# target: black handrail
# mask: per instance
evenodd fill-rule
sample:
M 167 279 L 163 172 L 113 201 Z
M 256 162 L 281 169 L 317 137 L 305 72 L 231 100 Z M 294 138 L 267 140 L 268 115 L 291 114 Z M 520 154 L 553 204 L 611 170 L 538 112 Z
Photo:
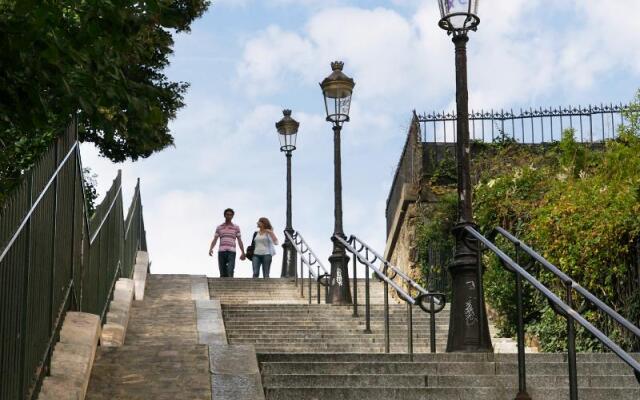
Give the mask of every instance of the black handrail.
M 93 313 L 104 317 L 117 277 L 131 277 L 136 251 L 147 248 L 138 183 L 126 221 L 123 216 L 120 172 L 93 217 L 88 219 L 76 123 L 74 121 L 54 142 L 32 168 L 24 172 L 17 187 L 0 207 L 0 399 L 31 399 L 37 396 L 43 378 L 48 372 L 52 351 L 67 310 L 75 310 Z
M 464 229 L 484 246 L 495 254 L 506 268 L 516 274 L 516 283 L 518 314 L 522 317 L 522 286 L 519 278 L 524 279 L 546 298 L 554 311 L 567 320 L 568 334 L 568 356 L 569 378 L 570 400 L 578 400 L 575 340 L 575 332 L 574 321 L 583 327 L 633 369 L 637 380 L 640 384 L 640 363 L 589 322 L 578 312 L 573 308 L 571 292 L 574 283 L 571 279 L 563 280 L 565 286 L 566 304 L 559 297 L 534 277 L 524 268 L 506 254 L 491 241 L 485 237 L 472 227 L 468 227 Z M 530 398 L 526 391 L 526 382 L 524 348 L 524 330 L 522 318 L 518 317 L 518 346 L 519 390 L 517 398 Z M 516 247 L 516 257 L 522 244 Z
M 354 263 L 354 289 L 357 288 L 357 261 L 365 265 L 365 309 L 366 333 L 371 333 L 370 324 L 370 296 L 369 269 L 373 271 L 376 277 L 384 283 L 384 313 L 385 335 L 385 352 L 389 353 L 390 349 L 389 305 L 388 292 L 389 285 L 394 289 L 402 300 L 407 303 L 407 339 L 408 353 L 413 356 L 413 325 L 412 306 L 417 305 L 424 311 L 430 314 L 430 340 L 431 352 L 436 352 L 435 333 L 435 314 L 445 308 L 446 294 L 429 292 L 410 278 L 399 269 L 391 264 L 360 239 L 353 235 L 347 240 L 337 235 L 333 237 L 353 255 Z M 398 275 L 410 286 L 407 293 L 394 279 Z M 419 294 L 414 298 L 411 293 L 412 288 L 418 289 Z M 382 264 L 382 268 L 378 268 L 374 264 L 377 260 Z M 357 309 L 357 297 L 353 307 Z M 424 304 L 428 299 L 429 307 Z M 357 293 L 357 289 L 353 291 Z
M 317 291 L 317 303 L 321 304 L 320 293 L 321 291 L 320 286 L 325 286 L 325 304 L 328 299 L 328 293 L 329 279 L 330 275 L 327 270 L 300 233 L 296 230 L 292 236 L 289 232 L 285 231 L 285 235 L 295 247 L 300 256 L 300 276 L 301 282 L 300 287 L 301 293 L 301 297 L 304 297 L 304 265 L 307 265 L 308 275 L 308 296 L 309 305 L 312 301 L 311 294 L 312 278 L 316 281 Z M 317 267 L 315 273 L 312 268 L 313 266 Z M 298 280 L 296 276 L 296 286 Z M 303 257 L 306 253 L 307 258 Z
M 599 309 L 607 314 L 617 322 L 627 329 L 637 337 L 640 338 L 640 328 L 636 326 L 626 319 L 591 293 L 586 289 L 540 255 L 503 228 L 498 227 L 494 230 L 507 239 L 515 245 L 519 247 L 537 261 L 546 269 L 564 282 L 568 281 L 572 281 L 572 288 L 595 305 Z

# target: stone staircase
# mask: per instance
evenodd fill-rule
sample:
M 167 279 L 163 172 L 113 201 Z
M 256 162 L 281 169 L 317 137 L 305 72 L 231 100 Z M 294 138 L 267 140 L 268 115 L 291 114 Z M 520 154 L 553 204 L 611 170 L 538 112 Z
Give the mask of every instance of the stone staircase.
M 364 307 L 360 301 L 359 317 L 352 317 L 352 307 L 313 304 L 307 305 L 292 282 L 285 279 L 209 279 L 210 296 L 221 300 L 229 344 L 253 344 L 257 350 L 267 400 L 308 400 L 331 399 L 404 400 L 513 399 L 517 392 L 517 362 L 515 354 L 480 354 L 444 353 L 449 312 L 448 307 L 436 316 L 438 354 L 428 354 L 429 334 L 428 315 L 417 308 L 413 309 L 414 331 L 414 354 L 412 360 L 407 353 L 406 305 L 391 305 L 390 332 L 391 354 L 384 354 L 384 333 L 381 283 L 371 289 L 377 304 L 372 305 L 372 334 L 364 333 Z M 578 358 L 579 388 L 580 399 L 593 400 L 636 400 L 640 399 L 640 387 L 629 368 L 611 354 L 580 354 Z M 528 389 L 533 399 L 557 400 L 569 398 L 566 354 L 527 354 Z M 359 286 L 359 295 L 365 291 Z
M 362 399 L 373 400 L 416 400 L 437 399 L 512 400 L 518 392 L 516 354 L 459 354 L 443 353 L 414 355 L 412 362 L 406 354 L 281 354 L 259 354 L 265 392 L 268 400 Z M 580 354 L 578 358 L 579 384 L 579 398 L 589 400 L 636 400 L 640 398 L 640 388 L 627 365 L 607 354 Z M 564 354 L 532 354 L 527 356 L 528 388 L 532 399 L 560 400 L 569 399 L 566 358 Z
M 144 300 L 133 303 L 125 344 L 120 347 L 98 347 L 86 398 L 92 400 L 123 399 L 134 400 L 152 399 L 156 400 L 191 399 L 211 400 L 211 390 L 208 347 L 198 343 L 195 303 L 192 299 L 191 277 L 187 275 L 148 275 Z
M 300 280 L 296 284 L 295 280 L 288 278 L 255 279 L 251 278 L 209 278 L 209 285 L 211 298 L 218 298 L 222 304 L 308 304 L 308 279 Z M 370 294 L 373 303 L 381 304 L 383 300 L 383 286 L 378 280 L 370 279 Z M 358 303 L 364 305 L 365 298 L 364 279 L 358 279 Z M 313 304 L 317 304 L 317 285 L 312 281 L 311 299 Z M 324 304 L 325 296 L 324 287 L 321 287 L 320 300 Z M 300 285 L 304 286 L 304 297 L 302 297 Z

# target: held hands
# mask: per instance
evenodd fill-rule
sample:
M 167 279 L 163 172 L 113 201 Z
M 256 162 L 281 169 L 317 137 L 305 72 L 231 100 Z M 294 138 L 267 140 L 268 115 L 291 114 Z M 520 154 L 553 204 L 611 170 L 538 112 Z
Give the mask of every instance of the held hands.
M 240 260 L 243 260 L 243 262 L 246 258 L 246 256 L 244 252 L 240 255 Z

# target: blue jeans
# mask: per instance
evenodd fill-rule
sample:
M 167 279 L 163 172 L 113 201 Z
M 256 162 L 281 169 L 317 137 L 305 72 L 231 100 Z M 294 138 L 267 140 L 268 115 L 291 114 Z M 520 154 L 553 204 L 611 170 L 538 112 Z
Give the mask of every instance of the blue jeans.
M 270 267 L 272 260 L 272 256 L 269 254 L 264 255 L 260 255 L 254 254 L 252 259 L 253 273 L 253 278 L 259 278 L 260 268 L 262 264 L 263 272 L 263 278 L 269 278 Z
M 219 265 L 220 277 L 233 277 L 234 275 L 235 259 L 236 253 L 229 251 L 219 251 L 218 254 L 218 261 Z

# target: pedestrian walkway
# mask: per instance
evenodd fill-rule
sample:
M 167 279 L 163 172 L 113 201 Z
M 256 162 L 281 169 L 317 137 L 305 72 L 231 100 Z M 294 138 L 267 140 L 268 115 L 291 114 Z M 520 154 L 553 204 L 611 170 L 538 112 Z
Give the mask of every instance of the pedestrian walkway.
M 151 399 L 155 400 L 174 399 L 211 400 L 211 387 L 209 369 L 209 353 L 207 345 L 198 344 L 198 337 L 195 302 L 192 298 L 191 276 L 186 275 L 148 275 L 144 300 L 134 302 L 124 346 L 118 347 L 100 347 L 97 352 L 86 398 L 90 400 L 123 399 L 134 400 Z

